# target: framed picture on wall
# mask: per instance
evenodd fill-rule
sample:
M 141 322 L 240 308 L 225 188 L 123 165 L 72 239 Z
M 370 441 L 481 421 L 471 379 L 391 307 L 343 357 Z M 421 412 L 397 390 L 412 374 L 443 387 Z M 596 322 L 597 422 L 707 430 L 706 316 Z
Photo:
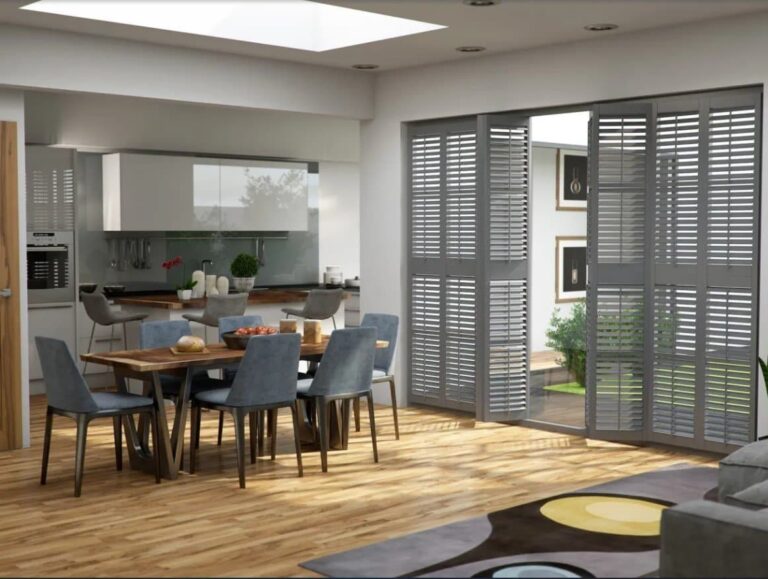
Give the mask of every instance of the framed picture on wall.
M 557 185 L 557 210 L 572 211 L 586 211 L 588 190 L 587 175 L 587 155 L 585 150 L 567 149 L 557 149 L 556 173 Z
M 556 303 L 566 303 L 578 301 L 586 298 L 587 270 L 587 237 L 573 237 L 557 236 L 556 241 Z

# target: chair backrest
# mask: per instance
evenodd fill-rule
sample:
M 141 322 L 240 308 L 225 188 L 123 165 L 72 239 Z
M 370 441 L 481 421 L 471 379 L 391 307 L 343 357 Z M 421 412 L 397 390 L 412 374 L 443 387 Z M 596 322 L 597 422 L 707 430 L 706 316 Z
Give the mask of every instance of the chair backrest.
M 328 290 L 311 290 L 308 294 L 304 307 L 303 314 L 305 318 L 310 319 L 324 320 L 333 316 L 339 308 L 343 297 L 343 288 Z
M 351 394 L 370 390 L 376 346 L 377 332 L 375 328 L 369 327 L 360 327 L 333 331 L 331 335 L 328 345 L 308 392 L 312 395 L 322 395 L 327 396 Z
M 297 333 L 256 336 L 250 339 L 227 398 L 226 403 L 233 406 L 252 406 L 276 404 L 295 400 L 297 392 L 297 374 L 300 356 L 301 336 Z
M 376 348 L 374 367 L 375 370 L 380 370 L 389 374 L 394 356 L 398 333 L 399 320 L 398 316 L 387 314 L 368 313 L 364 315 L 360 327 L 375 327 L 377 330 L 377 340 L 389 341 L 387 348 Z
M 114 317 L 108 301 L 105 295 L 99 292 L 94 292 L 90 293 L 81 293 L 80 297 L 86 312 L 91 320 L 101 325 L 110 325 L 114 323 Z
M 230 332 L 242 327 L 251 327 L 261 325 L 263 324 L 263 319 L 261 315 L 244 315 L 240 316 L 235 316 L 223 317 L 219 319 L 219 334 L 220 340 L 222 334 Z
M 245 312 L 247 305 L 248 293 L 239 293 L 230 295 L 212 296 L 207 299 L 205 310 L 203 314 L 203 321 L 206 325 L 218 327 L 220 318 L 236 316 L 242 316 Z
M 65 342 L 57 339 L 45 337 L 34 337 L 43 373 L 46 390 L 48 405 L 61 410 L 80 413 L 95 412 L 98 408 L 85 381 L 79 371 L 75 361 Z
M 189 321 L 185 320 L 173 320 L 171 321 L 156 321 L 144 322 L 140 324 L 140 333 L 139 338 L 140 348 L 150 349 L 168 347 L 174 346 L 181 337 L 191 335 L 191 327 Z

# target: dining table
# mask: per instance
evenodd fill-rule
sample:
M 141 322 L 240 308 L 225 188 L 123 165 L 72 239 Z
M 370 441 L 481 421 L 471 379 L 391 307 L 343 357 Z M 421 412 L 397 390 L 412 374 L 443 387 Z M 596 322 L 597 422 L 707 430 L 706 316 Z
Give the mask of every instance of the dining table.
M 202 352 L 177 353 L 168 348 L 138 349 L 108 352 L 93 352 L 80 355 L 83 362 L 111 367 L 114 374 L 117 392 L 129 393 L 129 380 L 138 380 L 145 384 L 144 393 L 152 397 L 157 413 L 159 424 L 159 440 L 155 441 L 155 447 L 160 454 L 161 474 L 166 479 L 176 479 L 183 466 L 184 436 L 190 405 L 190 393 L 193 376 L 196 372 L 218 370 L 237 365 L 244 355 L 246 350 L 229 348 L 225 343 L 207 344 Z M 124 431 L 129 457 L 129 463 L 132 469 L 154 472 L 154 463 L 148 444 L 148 425 L 138 426 L 132 415 L 124 422 Z M 165 405 L 161 375 L 178 375 L 183 379 L 176 402 L 173 424 L 169 425 Z M 343 434 L 342 420 L 348 420 L 348 416 L 342 417 L 341 407 L 330 414 L 331 448 L 339 449 L 346 448 L 346 438 Z M 300 359 L 316 363 L 321 361 L 331 336 L 323 335 L 321 341 L 316 343 L 301 342 Z M 302 439 L 314 444 L 316 440 L 307 441 L 306 436 L 317 438 L 317 429 L 311 426 L 305 418 Z M 376 343 L 376 348 L 388 348 L 388 342 L 379 339 Z

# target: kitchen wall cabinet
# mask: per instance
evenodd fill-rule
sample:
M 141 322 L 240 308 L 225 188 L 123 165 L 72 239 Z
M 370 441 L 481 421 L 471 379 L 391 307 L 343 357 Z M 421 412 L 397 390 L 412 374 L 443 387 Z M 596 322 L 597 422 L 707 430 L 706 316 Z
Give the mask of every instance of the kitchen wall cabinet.
M 308 228 L 308 171 L 305 163 L 219 159 L 184 156 L 119 153 L 103 156 L 103 218 L 105 231 L 304 231 Z

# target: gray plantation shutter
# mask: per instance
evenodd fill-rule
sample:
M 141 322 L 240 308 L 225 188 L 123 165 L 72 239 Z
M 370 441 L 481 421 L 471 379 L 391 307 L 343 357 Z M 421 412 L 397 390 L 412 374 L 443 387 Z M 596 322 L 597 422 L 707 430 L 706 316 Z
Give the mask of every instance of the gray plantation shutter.
M 410 125 L 408 135 L 410 212 L 409 217 L 409 349 L 410 401 L 469 411 L 474 410 L 476 395 L 476 351 L 478 218 L 477 147 L 477 129 L 475 119 L 456 119 Z
M 646 295 L 644 282 L 646 274 L 646 219 L 649 179 L 650 105 L 624 103 L 596 106 L 591 123 L 589 158 L 588 228 L 590 241 L 588 251 L 587 346 L 588 350 L 587 423 L 590 434 L 618 440 L 640 440 L 644 426 L 644 410 Z
M 485 217 L 482 237 L 486 240 L 481 256 L 484 274 L 483 279 L 480 323 L 484 346 L 478 353 L 480 370 L 486 385 L 478 399 L 478 418 L 482 420 L 509 421 L 527 417 L 529 393 L 529 354 L 528 331 L 530 304 L 528 297 L 529 270 L 528 251 L 530 224 L 530 134 L 528 117 L 498 114 L 481 116 L 479 122 L 480 148 L 480 163 L 482 178 L 481 213 Z

